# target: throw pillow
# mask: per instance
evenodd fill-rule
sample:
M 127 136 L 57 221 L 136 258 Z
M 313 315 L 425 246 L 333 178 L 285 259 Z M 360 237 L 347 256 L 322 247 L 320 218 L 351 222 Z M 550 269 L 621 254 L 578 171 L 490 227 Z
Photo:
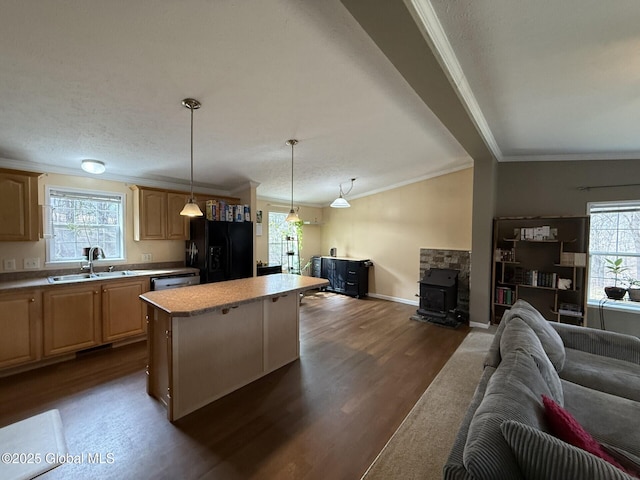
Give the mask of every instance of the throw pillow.
M 541 343 L 538 337 L 535 333 L 524 321 L 517 317 L 510 320 L 506 325 L 502 333 L 500 340 L 500 349 L 501 357 L 504 358 L 518 350 L 530 356 L 534 361 L 540 373 L 547 384 L 554 400 L 563 406 L 564 400 L 562 385 L 558 374 L 545 352 Z
M 536 480 L 583 480 L 587 479 L 610 480 L 634 480 L 632 477 L 601 459 L 591 454 L 564 442 L 538 429 L 509 419 L 501 424 L 502 434 L 514 453 L 516 460 L 525 479 Z
M 519 299 L 514 304 L 504 315 L 502 321 L 508 321 L 516 317 L 520 318 L 532 328 L 540 340 L 543 347 L 556 371 L 560 372 L 564 365 L 566 355 L 563 341 L 557 331 L 551 326 L 550 322 L 543 317 L 541 313 L 526 301 Z
M 593 438 L 578 422 L 569 412 L 559 405 L 552 399 L 543 394 L 542 398 L 545 409 L 545 417 L 552 433 L 560 439 L 572 445 L 588 452 L 606 461 L 620 469 L 625 471 L 624 467 L 605 451 L 598 441 Z

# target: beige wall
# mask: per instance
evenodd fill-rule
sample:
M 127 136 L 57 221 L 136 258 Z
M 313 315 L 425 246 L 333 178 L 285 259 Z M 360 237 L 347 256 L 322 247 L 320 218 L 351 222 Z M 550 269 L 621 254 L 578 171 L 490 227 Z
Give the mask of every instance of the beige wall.
M 438 248 L 471 250 L 471 233 L 473 168 L 456 172 L 350 201 L 352 208 L 344 209 L 325 208 L 323 212 L 322 243 L 322 254 L 327 255 L 330 248 L 336 247 L 338 256 L 371 259 L 374 265 L 370 274 L 369 293 L 382 297 L 416 304 L 415 295 L 418 291 L 420 248 Z
M 321 254 L 322 209 L 313 207 L 301 206 L 298 212 L 300 218 L 305 222 L 311 222 L 311 224 L 303 224 L 303 230 L 301 254 L 303 265 L 313 256 Z M 258 198 L 257 203 L 257 210 L 262 210 L 263 213 L 262 236 L 256 236 L 255 249 L 256 247 L 256 260 L 264 263 L 268 262 L 268 244 L 269 240 L 268 229 L 268 212 L 273 211 L 273 212 L 288 213 L 289 208 L 283 204 L 273 202 Z
M 126 260 L 119 262 L 110 261 L 109 264 L 128 263 L 142 263 L 141 257 L 142 253 L 151 253 L 153 262 L 184 261 L 185 241 L 133 241 L 133 233 L 132 192 L 128 184 L 100 179 L 56 174 L 45 174 L 39 178 L 39 204 L 43 205 L 45 197 L 45 189 L 46 185 L 77 188 L 95 191 L 103 191 L 126 194 L 125 221 L 125 250 Z M 0 247 L 0 255 L 3 260 L 0 265 L 4 269 L 4 259 L 16 259 L 16 271 L 24 270 L 23 263 L 25 258 L 40 258 L 40 270 L 50 268 L 79 268 L 81 262 L 45 265 L 45 240 L 34 242 L 1 242 Z

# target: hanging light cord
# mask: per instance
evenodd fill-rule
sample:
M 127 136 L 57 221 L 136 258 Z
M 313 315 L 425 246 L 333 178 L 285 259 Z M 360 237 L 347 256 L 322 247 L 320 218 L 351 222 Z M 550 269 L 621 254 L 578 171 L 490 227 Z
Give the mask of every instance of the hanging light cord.
M 343 192 L 342 185 L 341 183 L 340 185 L 340 197 L 343 197 L 343 195 L 348 195 L 351 191 L 353 188 L 353 184 L 356 178 L 352 178 L 351 180 L 351 184 L 349 189 L 347 192 Z
M 193 110 L 194 110 L 193 106 L 190 107 L 191 121 L 191 134 L 190 138 L 191 148 L 191 160 L 190 164 L 191 168 L 190 181 L 190 201 L 192 202 L 194 201 L 193 188 Z
M 291 140 L 291 158 L 292 156 L 291 165 L 291 210 L 293 210 L 294 186 L 294 169 L 293 171 L 294 165 L 294 147 L 295 143 Z

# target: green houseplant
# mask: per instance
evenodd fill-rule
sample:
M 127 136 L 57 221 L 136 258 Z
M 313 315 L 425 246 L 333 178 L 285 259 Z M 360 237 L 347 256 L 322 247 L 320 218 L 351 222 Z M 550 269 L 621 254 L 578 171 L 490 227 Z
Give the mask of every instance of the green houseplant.
M 628 291 L 629 299 L 632 301 L 640 302 L 640 280 L 632 277 L 627 277 L 627 282 L 629 285 Z
M 618 258 L 614 260 L 609 259 L 605 259 L 606 263 L 605 267 L 609 272 L 613 274 L 614 278 L 614 286 L 609 286 L 604 288 L 606 296 L 610 299 L 620 300 L 624 297 L 627 292 L 627 288 L 619 287 L 617 286 L 618 280 L 618 276 L 628 270 L 627 268 L 623 266 L 623 258 Z

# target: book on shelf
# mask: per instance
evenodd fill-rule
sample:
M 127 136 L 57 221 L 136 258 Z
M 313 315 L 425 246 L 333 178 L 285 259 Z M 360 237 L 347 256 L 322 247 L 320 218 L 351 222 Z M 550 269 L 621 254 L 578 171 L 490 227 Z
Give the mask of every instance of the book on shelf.
M 513 305 L 515 297 L 515 292 L 511 288 L 507 287 L 496 287 L 496 297 L 495 299 L 496 303 L 504 305 Z

